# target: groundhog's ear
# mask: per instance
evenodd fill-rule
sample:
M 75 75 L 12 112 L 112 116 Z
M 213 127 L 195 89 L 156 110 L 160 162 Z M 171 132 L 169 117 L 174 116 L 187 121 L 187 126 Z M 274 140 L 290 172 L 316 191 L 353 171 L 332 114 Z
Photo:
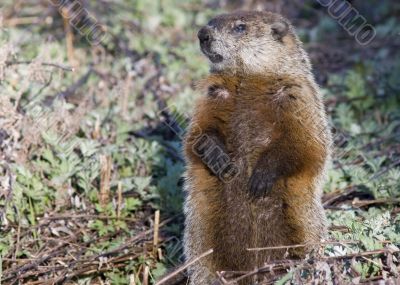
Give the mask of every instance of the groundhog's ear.
M 286 22 L 282 21 L 279 21 L 272 24 L 271 25 L 272 36 L 277 40 L 282 40 L 283 37 L 287 34 L 289 30 L 289 26 Z

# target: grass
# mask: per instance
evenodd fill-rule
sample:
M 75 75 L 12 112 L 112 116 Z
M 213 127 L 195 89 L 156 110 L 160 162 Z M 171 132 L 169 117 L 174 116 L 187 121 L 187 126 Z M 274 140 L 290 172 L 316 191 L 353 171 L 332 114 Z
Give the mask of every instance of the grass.
M 212 16 L 222 11 L 225 7 L 214 9 L 199 1 L 184 2 L 175 0 L 153 1 L 136 0 L 94 3 L 88 0 L 87 10 L 98 21 L 107 27 L 107 37 L 101 45 L 93 46 L 77 31 L 73 32 L 73 46 L 68 49 L 68 32 L 58 11 L 46 1 L 27 1 L 17 7 L 14 1 L 6 0 L 2 6 L 3 25 L 0 34 L 0 256 L 2 261 L 0 269 L 2 284 L 28 283 L 43 284 L 50 281 L 60 284 L 142 284 L 151 284 L 169 269 L 182 263 L 181 237 L 183 226 L 182 203 L 182 176 L 184 165 L 181 154 L 181 140 L 173 121 L 175 112 L 190 117 L 194 98 L 202 95 L 193 90 L 194 83 L 208 72 L 207 62 L 199 52 L 196 39 L 196 30 Z M 391 27 L 398 25 L 396 8 L 379 10 L 375 26 L 378 32 L 377 41 L 363 50 L 323 11 L 317 10 L 308 2 L 295 16 L 296 25 L 314 62 L 316 75 L 321 84 L 335 137 L 334 158 L 325 189 L 324 202 L 330 225 L 330 240 L 355 242 L 325 245 L 320 249 L 324 258 L 314 266 L 303 263 L 287 267 L 289 273 L 280 280 L 280 284 L 303 282 L 328 282 L 324 278 L 338 282 L 369 282 L 398 276 L 400 233 L 399 203 L 400 195 L 400 96 L 400 59 L 395 53 L 398 43 L 391 36 Z M 157 245 L 153 245 L 154 214 L 157 209 L 161 212 L 160 234 Z M 329 56 L 337 52 L 330 45 L 343 48 L 345 55 L 341 60 L 329 60 Z M 361 258 L 363 252 L 378 252 Z M 328 64 L 319 60 L 321 51 Z M 319 16 L 311 16 L 316 10 Z M 312 25 L 305 23 L 310 18 Z

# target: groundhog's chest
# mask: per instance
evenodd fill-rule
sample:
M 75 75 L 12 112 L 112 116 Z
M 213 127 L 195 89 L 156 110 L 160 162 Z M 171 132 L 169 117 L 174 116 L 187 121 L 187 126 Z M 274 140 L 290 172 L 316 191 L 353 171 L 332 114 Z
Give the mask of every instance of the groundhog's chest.
M 236 159 L 240 159 L 250 166 L 255 163 L 255 158 L 260 156 L 258 155 L 267 148 L 276 132 L 275 127 L 275 122 L 270 107 L 266 98 L 261 98 L 253 100 L 248 100 L 248 98 L 236 98 L 234 106 L 234 111 L 228 123 L 229 124 L 230 134 L 227 139 L 228 149 L 234 154 Z

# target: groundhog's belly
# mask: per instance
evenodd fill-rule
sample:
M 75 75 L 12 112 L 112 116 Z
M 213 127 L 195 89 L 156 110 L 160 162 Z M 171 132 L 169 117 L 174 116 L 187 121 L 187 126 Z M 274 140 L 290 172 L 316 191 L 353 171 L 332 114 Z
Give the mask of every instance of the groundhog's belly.
M 225 268 L 222 270 L 251 270 L 269 260 L 282 258 L 284 254 L 283 250 L 265 251 L 249 251 L 248 248 L 254 248 L 275 246 L 282 245 L 288 237 L 287 227 L 284 227 L 283 202 L 277 195 L 268 196 L 255 201 L 250 201 L 247 190 L 247 184 L 242 182 L 248 179 L 246 174 L 242 174 L 235 180 L 224 188 L 226 200 L 224 209 L 225 213 L 225 219 L 221 219 L 221 226 L 224 230 L 217 239 L 222 242 L 217 250 L 220 254 L 230 258 L 225 261 Z

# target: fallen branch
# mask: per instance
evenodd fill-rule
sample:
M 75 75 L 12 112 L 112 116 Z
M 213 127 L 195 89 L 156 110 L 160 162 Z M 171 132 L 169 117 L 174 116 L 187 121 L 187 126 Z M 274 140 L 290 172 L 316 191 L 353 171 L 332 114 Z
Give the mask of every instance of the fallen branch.
M 346 244 L 356 244 L 360 242 L 356 241 L 350 240 L 345 240 L 343 241 L 330 241 L 317 243 L 301 244 L 292 245 L 280 246 L 263 247 L 259 248 L 247 248 L 247 251 L 255 251 L 272 250 L 287 249 L 294 248 L 298 248 L 315 245 L 317 246 L 332 245 L 339 244 L 337 245 Z
M 74 68 L 67 66 L 55 63 L 42 62 L 38 63 L 43 66 L 49 66 L 61 69 L 65 71 L 74 71 Z M 28 60 L 24 61 L 6 61 L 5 64 L 7 66 L 16 65 L 31 64 L 35 61 L 31 61 Z
M 364 200 L 354 199 L 352 202 L 352 206 L 358 208 L 359 208 L 371 205 L 382 204 L 399 204 L 400 202 L 400 198 L 395 198 L 391 199 L 383 198 L 382 199 L 368 200 Z
M 321 261 L 329 263 L 338 260 L 358 258 L 362 258 L 368 256 L 375 255 L 379 255 L 388 253 L 392 253 L 391 254 L 400 252 L 400 250 L 390 250 L 385 248 L 385 249 L 369 251 L 361 252 L 338 256 L 329 256 L 325 257 L 313 258 L 306 260 L 295 260 L 291 259 L 271 261 L 271 262 L 261 267 L 251 271 L 245 272 L 247 273 L 233 271 L 229 272 L 231 274 L 242 275 L 236 279 L 230 280 L 228 284 L 235 284 L 239 281 L 261 273 L 267 273 L 276 271 L 281 270 L 287 270 L 294 266 L 301 266 L 301 270 L 310 267 L 310 264 L 314 264 Z M 218 276 L 224 276 L 226 272 L 219 272 Z
M 134 218 L 130 218 L 118 217 L 102 215 L 80 214 L 82 215 L 59 215 L 44 217 L 40 218 L 40 221 L 49 220 L 51 221 L 56 220 L 67 220 L 82 219 L 86 219 L 111 220 L 119 220 L 133 222 L 137 222 L 138 219 Z
M 45 20 L 39 17 L 33 16 L 31 17 L 22 17 L 6 19 L 3 22 L 3 26 L 8 27 L 14 27 L 20 25 L 29 25 L 38 24 L 42 22 L 45 22 Z
M 16 276 L 17 276 L 23 272 L 29 271 L 37 267 L 41 264 L 47 261 L 55 256 L 59 253 L 59 249 L 60 249 L 66 245 L 63 242 L 62 244 L 57 246 L 53 249 L 52 248 L 51 253 L 44 256 L 30 263 L 22 265 L 13 270 L 4 272 L 2 281 L 4 282 L 9 280 Z

